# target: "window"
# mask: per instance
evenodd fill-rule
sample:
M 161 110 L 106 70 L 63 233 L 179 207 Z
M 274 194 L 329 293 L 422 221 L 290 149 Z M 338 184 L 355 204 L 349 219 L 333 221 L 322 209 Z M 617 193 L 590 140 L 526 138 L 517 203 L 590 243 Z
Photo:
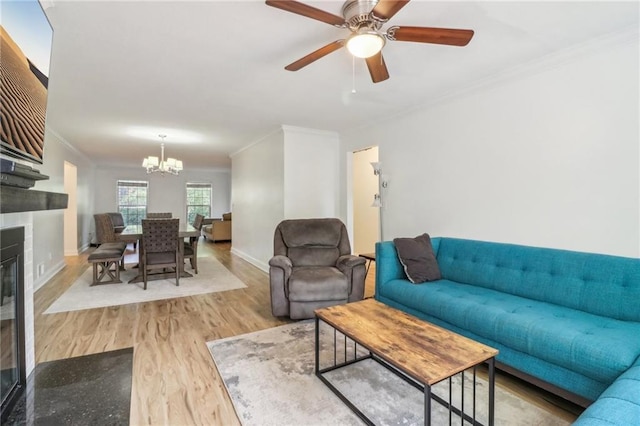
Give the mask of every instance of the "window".
M 141 220 L 146 217 L 148 193 L 148 182 L 144 181 L 132 181 L 118 180 L 117 185 L 118 211 L 123 215 L 124 225 L 141 225 Z
M 192 223 L 194 222 L 196 214 L 200 214 L 205 217 L 210 217 L 211 213 L 212 195 L 212 188 L 210 183 L 187 183 L 186 187 L 187 203 L 187 222 Z

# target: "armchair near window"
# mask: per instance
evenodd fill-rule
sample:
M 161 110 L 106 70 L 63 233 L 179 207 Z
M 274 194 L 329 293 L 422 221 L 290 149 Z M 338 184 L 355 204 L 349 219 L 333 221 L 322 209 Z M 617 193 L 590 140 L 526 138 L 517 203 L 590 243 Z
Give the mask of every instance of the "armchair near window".
M 222 215 L 222 219 L 213 219 L 211 224 L 207 225 L 202 228 L 202 235 L 204 235 L 206 239 L 208 239 L 214 242 L 217 241 L 230 241 L 232 238 L 232 230 L 231 213 L 226 213 Z
M 313 318 L 315 309 L 361 300 L 364 295 L 365 271 L 365 259 L 351 254 L 350 244 L 345 225 L 339 219 L 326 218 L 322 219 L 307 219 L 285 220 L 277 226 L 274 236 L 274 255 L 269 262 L 270 274 L 271 308 L 274 316 L 288 316 L 293 319 Z

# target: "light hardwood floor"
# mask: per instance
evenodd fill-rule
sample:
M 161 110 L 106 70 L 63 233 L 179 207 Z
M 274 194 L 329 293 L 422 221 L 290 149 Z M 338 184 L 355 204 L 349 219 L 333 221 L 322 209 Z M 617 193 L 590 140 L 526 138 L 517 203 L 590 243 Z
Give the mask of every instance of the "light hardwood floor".
M 131 347 L 134 348 L 131 418 L 131 425 L 238 425 L 239 421 L 206 346 L 207 341 L 278 326 L 291 321 L 271 316 L 268 275 L 230 252 L 230 244 L 205 242 L 200 240 L 199 251 L 218 260 L 248 286 L 244 289 L 150 302 L 64 313 L 43 315 L 44 311 L 87 269 L 87 252 L 79 256 L 65 257 L 67 266 L 35 293 L 35 334 L 37 363 Z M 528 400 L 570 421 L 576 418 L 574 407 L 508 376 L 500 375 L 497 380 Z M 372 296 L 374 291 L 375 264 L 368 273 L 365 296 Z

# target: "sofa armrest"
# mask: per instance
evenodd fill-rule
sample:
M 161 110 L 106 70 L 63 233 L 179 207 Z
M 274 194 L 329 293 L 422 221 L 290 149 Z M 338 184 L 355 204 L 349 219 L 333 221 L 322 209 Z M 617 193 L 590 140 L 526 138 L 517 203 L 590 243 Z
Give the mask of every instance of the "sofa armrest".
M 378 287 L 389 281 L 397 279 L 405 279 L 407 278 L 402 265 L 399 260 L 394 243 L 390 241 L 376 243 L 376 294 L 379 294 Z

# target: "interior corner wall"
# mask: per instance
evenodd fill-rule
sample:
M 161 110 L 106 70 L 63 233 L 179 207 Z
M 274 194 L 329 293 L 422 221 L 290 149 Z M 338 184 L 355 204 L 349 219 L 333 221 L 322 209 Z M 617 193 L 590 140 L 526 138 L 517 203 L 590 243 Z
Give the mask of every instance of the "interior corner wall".
M 42 173 L 49 176 L 48 180 L 38 181 L 33 189 L 39 190 L 64 193 L 64 161 L 71 163 L 77 167 L 77 245 L 78 253 L 87 248 L 90 240 L 93 220 L 93 199 L 95 179 L 95 165 L 86 157 L 70 146 L 47 128 L 45 134 L 44 155 L 44 164 L 34 166 Z M 64 267 L 64 210 L 33 211 L 33 263 L 34 291 L 44 284 L 57 272 Z M 39 274 L 38 268 L 42 264 L 44 268 L 44 273 Z
M 231 177 L 233 218 L 232 223 L 232 252 L 242 257 L 263 270 L 268 270 L 268 260 L 273 256 L 273 240 L 274 230 L 277 225 L 284 217 L 284 136 L 280 130 L 267 136 L 258 142 L 232 156 L 232 168 Z
M 223 213 L 230 211 L 231 178 L 229 170 L 184 170 L 177 176 L 163 176 L 156 173 L 148 175 L 142 167 L 129 167 L 125 168 L 109 167 L 100 167 L 96 172 L 96 192 L 101 196 L 96 198 L 94 209 L 96 213 L 111 212 L 117 211 L 118 206 L 117 199 L 117 180 L 128 180 L 145 181 L 149 182 L 148 191 L 148 211 L 155 212 L 171 212 L 174 218 L 178 218 L 182 221 L 186 220 L 186 183 L 191 182 L 211 183 L 212 187 L 212 208 L 211 217 L 221 218 Z
M 283 126 L 284 134 L 284 219 L 328 217 L 337 217 L 339 198 L 338 194 L 339 176 L 339 140 L 338 133 Z
M 543 69 L 470 91 L 456 98 L 342 135 L 343 149 L 348 152 L 377 142 L 384 171 L 391 180 L 386 192 L 383 223 L 385 239 L 429 233 L 434 236 L 447 236 L 640 257 L 640 218 L 639 48 L 637 40 L 585 50 Z

